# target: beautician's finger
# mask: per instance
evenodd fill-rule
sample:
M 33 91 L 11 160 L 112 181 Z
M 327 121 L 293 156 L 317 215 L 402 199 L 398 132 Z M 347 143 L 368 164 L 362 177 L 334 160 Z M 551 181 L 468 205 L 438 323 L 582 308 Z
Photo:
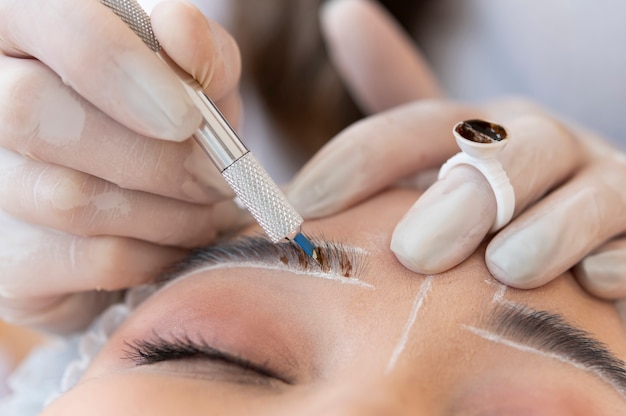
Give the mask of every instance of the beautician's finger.
M 0 211 L 0 228 L 3 234 L 0 240 L 0 318 L 16 324 L 59 333 L 68 333 L 82 328 L 110 302 L 120 297 L 116 291 L 149 282 L 164 268 L 184 256 L 185 252 L 179 249 L 163 247 L 131 239 L 110 237 L 84 238 L 61 233 L 21 222 Z
M 443 127 L 457 117 L 476 113 L 461 106 L 428 100 L 422 104 L 410 105 L 403 109 L 381 114 L 349 128 L 337 136 L 302 169 L 289 188 L 288 197 L 305 217 L 319 217 L 339 211 L 374 193 L 409 174 L 436 167 L 452 154 L 455 145 L 448 132 L 442 135 Z M 344 81 L 365 110 L 374 113 L 421 99 L 440 96 L 440 89 L 428 66 L 395 21 L 377 3 L 366 0 L 334 0 L 326 3 L 322 12 L 322 31 L 326 38 L 332 57 Z M 415 122 L 408 119 L 415 116 Z
M 472 254 L 487 234 L 495 219 L 495 197 L 491 191 L 486 199 L 479 198 L 488 186 L 486 179 L 479 174 L 463 182 L 459 174 L 452 176 L 455 170 L 468 167 L 458 166 L 453 168 L 448 175 L 428 189 L 399 223 L 394 231 L 391 247 L 398 258 L 407 268 L 420 273 L 433 274 L 450 269 Z M 533 114 L 525 117 L 516 116 L 509 120 L 503 117 L 510 139 L 509 145 L 499 154 L 499 159 L 508 176 L 515 193 L 515 215 L 519 213 L 582 166 L 585 161 L 581 147 L 572 134 L 551 118 Z M 517 253 L 509 251 L 510 257 L 519 258 Z M 524 261 L 535 262 L 531 255 Z M 534 244 L 534 240 L 527 239 L 528 244 Z M 545 229 L 552 229 L 544 223 Z M 542 236 L 534 235 L 537 240 Z
M 303 216 L 310 218 L 320 217 L 340 211 L 376 193 L 408 175 L 439 166 L 457 150 L 450 129 L 457 121 L 481 116 L 482 112 L 478 110 L 450 102 L 430 100 L 424 100 L 405 105 L 370 117 L 351 126 L 339 134 L 309 161 L 292 182 L 287 192 L 288 198 Z
M 113 13 L 97 1 L 63 0 L 51 0 L 44 3 L 32 0 L 5 0 L 0 3 L 0 50 L 8 55 L 21 57 L 32 56 L 42 61 L 56 73 L 79 94 L 116 120 L 136 131 L 149 136 L 178 141 L 188 138 L 200 122 L 200 115 L 181 85 L 170 69 Z
M 108 306 L 123 299 L 123 291 L 90 291 L 38 298 L 18 299 L 14 298 L 8 299 L 0 297 L 0 319 L 13 325 L 26 327 L 54 334 L 68 335 L 84 329 L 88 325 Z
M 487 264 L 494 277 L 508 285 L 521 288 L 533 288 L 543 285 L 574 265 L 595 248 L 626 230 L 626 214 L 623 209 L 626 204 L 626 190 L 623 185 L 623 179 L 626 175 L 626 164 L 616 158 L 606 158 L 596 161 L 577 174 L 574 178 L 544 198 L 540 204 L 535 205 L 502 231 L 490 242 L 486 254 Z
M 200 205 L 142 192 L 128 190 L 98 178 L 60 166 L 25 159 L 4 149 L 0 149 L 0 193 L 8 197 L 0 199 L 0 208 L 22 220 L 74 234 L 86 236 L 111 235 L 134 238 L 160 244 L 190 247 L 212 243 L 220 231 L 227 229 L 236 225 L 241 213 L 232 201 L 226 200 L 220 204 Z
M 106 180 L 124 188 L 138 190 L 187 201 L 209 203 L 231 196 L 232 192 L 204 152 L 191 140 L 180 143 L 156 140 L 143 136 L 115 122 L 76 94 L 43 64 L 35 60 L 0 57 L 0 145 L 30 157 L 81 171 Z M 221 100 L 230 99 L 228 95 Z
M 216 22 L 208 20 L 196 7 L 184 1 L 176 0 L 168 0 L 157 4 L 151 14 L 151 20 L 153 31 L 170 58 L 177 63 L 203 86 L 207 95 L 215 101 L 219 101 L 236 90 L 241 73 L 241 60 L 238 46 L 230 34 Z
M 36 298 L 99 289 L 110 291 L 134 286 L 151 281 L 161 270 L 186 255 L 185 250 L 156 245 L 133 239 L 118 237 L 83 237 L 67 234 L 22 222 L 0 211 L 0 224 L 4 237 L 0 240 L 0 295 L 5 298 Z
M 368 0 L 332 0 L 325 3 L 321 15 L 322 32 L 328 45 L 331 57 L 353 97 L 366 113 L 375 113 L 419 99 L 441 97 L 442 93 L 434 76 L 429 67 L 409 37 L 387 11 L 374 1 Z
M 574 271 L 576 277 L 582 286 L 590 293 L 599 297 L 607 299 L 622 299 L 626 298 L 626 238 L 621 238 L 612 241 L 602 246 L 586 257 L 575 266 Z

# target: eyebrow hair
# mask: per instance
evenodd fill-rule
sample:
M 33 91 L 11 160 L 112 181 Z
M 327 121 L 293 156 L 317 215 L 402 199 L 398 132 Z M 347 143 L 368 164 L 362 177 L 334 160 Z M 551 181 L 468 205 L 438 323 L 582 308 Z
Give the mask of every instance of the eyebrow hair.
M 594 374 L 617 390 L 622 396 L 626 397 L 626 364 L 610 352 L 606 345 L 596 339 L 589 333 L 568 323 L 562 316 L 551 312 L 534 310 L 524 305 L 506 304 L 500 304 L 492 309 L 488 315 L 486 325 L 498 335 L 504 339 L 543 353 L 571 364 L 578 368 Z M 483 336 L 479 331 L 472 331 Z
M 338 242 L 326 241 L 320 238 L 310 238 L 318 250 L 318 260 L 312 259 L 299 247 L 292 243 L 274 243 L 264 237 L 256 236 L 244 236 L 217 245 L 200 248 L 192 251 L 190 255 L 166 270 L 157 277 L 155 283 L 161 286 L 178 278 L 200 269 L 218 268 L 223 265 L 256 265 L 260 264 L 279 265 L 276 269 L 291 271 L 295 273 L 303 273 L 319 275 L 338 275 L 343 283 L 351 282 L 372 288 L 372 286 L 359 280 L 355 277 L 361 274 L 366 266 L 366 257 L 365 252 L 353 247 L 346 246 Z
M 626 398 L 626 364 L 611 353 L 603 343 L 595 339 L 587 332 L 570 324 L 561 315 L 545 311 L 538 311 L 524 305 L 502 303 L 490 309 L 485 321 L 486 326 L 512 345 L 543 353 L 592 373 L 610 385 Z M 240 265 L 279 262 L 285 265 L 284 269 L 308 273 L 334 273 L 349 279 L 361 273 L 366 264 L 364 253 L 338 243 L 314 238 L 310 239 L 320 251 L 322 261 L 318 263 L 312 259 L 297 246 L 291 243 L 274 243 L 263 237 L 245 236 L 217 245 L 194 250 L 190 255 L 161 274 L 155 282 L 160 286 L 199 269 L 235 263 Z M 493 341 L 492 334 L 484 330 L 466 325 L 461 326 L 482 337 Z

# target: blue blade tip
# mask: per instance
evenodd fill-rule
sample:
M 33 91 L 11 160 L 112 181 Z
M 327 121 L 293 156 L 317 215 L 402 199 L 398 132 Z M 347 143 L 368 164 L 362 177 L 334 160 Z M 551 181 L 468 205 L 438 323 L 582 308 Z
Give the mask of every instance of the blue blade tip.
M 315 255 L 316 250 L 313 244 L 301 233 L 298 233 L 293 239 L 293 241 L 297 243 L 302 249 L 305 253 L 311 257 L 316 259 L 316 253 Z

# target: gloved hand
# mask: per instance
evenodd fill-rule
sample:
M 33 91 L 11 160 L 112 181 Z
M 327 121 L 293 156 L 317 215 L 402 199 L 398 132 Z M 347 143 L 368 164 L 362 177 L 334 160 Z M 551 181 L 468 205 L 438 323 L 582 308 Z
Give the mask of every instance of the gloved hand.
M 201 149 L 189 138 L 200 123 L 200 115 L 169 68 L 110 10 L 96 1 L 50 0 L 46 1 L 1 0 L 0 11 L 0 318 L 62 333 L 78 329 L 118 294 L 111 292 L 151 280 L 161 268 L 187 253 L 185 248 L 211 243 L 219 232 L 237 220 L 230 206 L 231 191 Z M 153 30 L 169 56 L 204 86 L 228 119 L 236 126 L 239 118 L 238 82 L 240 73 L 240 59 L 237 44 L 221 26 L 207 20 L 194 6 L 178 1 L 161 2 L 152 13 Z
M 582 285 L 593 294 L 607 298 L 626 298 L 626 240 L 616 238 L 626 231 L 626 158 L 601 139 L 579 127 L 562 121 L 537 106 L 521 100 L 509 100 L 478 106 L 467 106 L 444 100 L 432 74 L 409 39 L 383 9 L 371 0 L 335 0 L 327 3 L 322 13 L 322 27 L 333 58 L 356 100 L 366 112 L 376 114 L 350 127 L 336 137 L 309 162 L 292 183 L 288 196 L 304 217 L 319 217 L 339 211 L 397 182 L 424 177 L 424 171 L 436 169 L 448 158 L 459 151 L 453 138 L 452 127 L 461 120 L 483 118 L 504 125 L 512 139 L 499 157 L 515 191 L 515 215 L 512 222 L 493 237 L 486 252 L 486 260 L 492 274 L 503 283 L 520 288 L 533 288 L 543 285 L 576 264 L 576 273 Z M 391 249 L 405 266 L 417 272 L 428 274 L 440 273 L 457 265 L 471 254 L 488 233 L 496 214 L 495 198 L 485 178 L 473 167 L 459 165 L 430 187 L 408 212 L 392 234 Z

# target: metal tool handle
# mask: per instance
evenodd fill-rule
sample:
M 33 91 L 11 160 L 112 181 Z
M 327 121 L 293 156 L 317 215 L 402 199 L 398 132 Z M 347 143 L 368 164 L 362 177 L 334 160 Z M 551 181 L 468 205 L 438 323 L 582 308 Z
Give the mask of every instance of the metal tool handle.
M 161 47 L 153 32 L 149 16 L 135 0 L 99 0 L 122 19 L 144 42 L 147 46 L 161 57 L 174 71 L 181 80 L 194 102 L 203 114 L 204 122 L 194 134 L 194 137 L 221 172 L 227 182 L 268 236 L 274 242 L 287 238 L 291 239 L 299 233 L 303 219 L 289 203 L 280 189 L 261 165 L 249 151 L 214 104 L 204 93 L 199 83 L 177 65 L 161 51 Z

